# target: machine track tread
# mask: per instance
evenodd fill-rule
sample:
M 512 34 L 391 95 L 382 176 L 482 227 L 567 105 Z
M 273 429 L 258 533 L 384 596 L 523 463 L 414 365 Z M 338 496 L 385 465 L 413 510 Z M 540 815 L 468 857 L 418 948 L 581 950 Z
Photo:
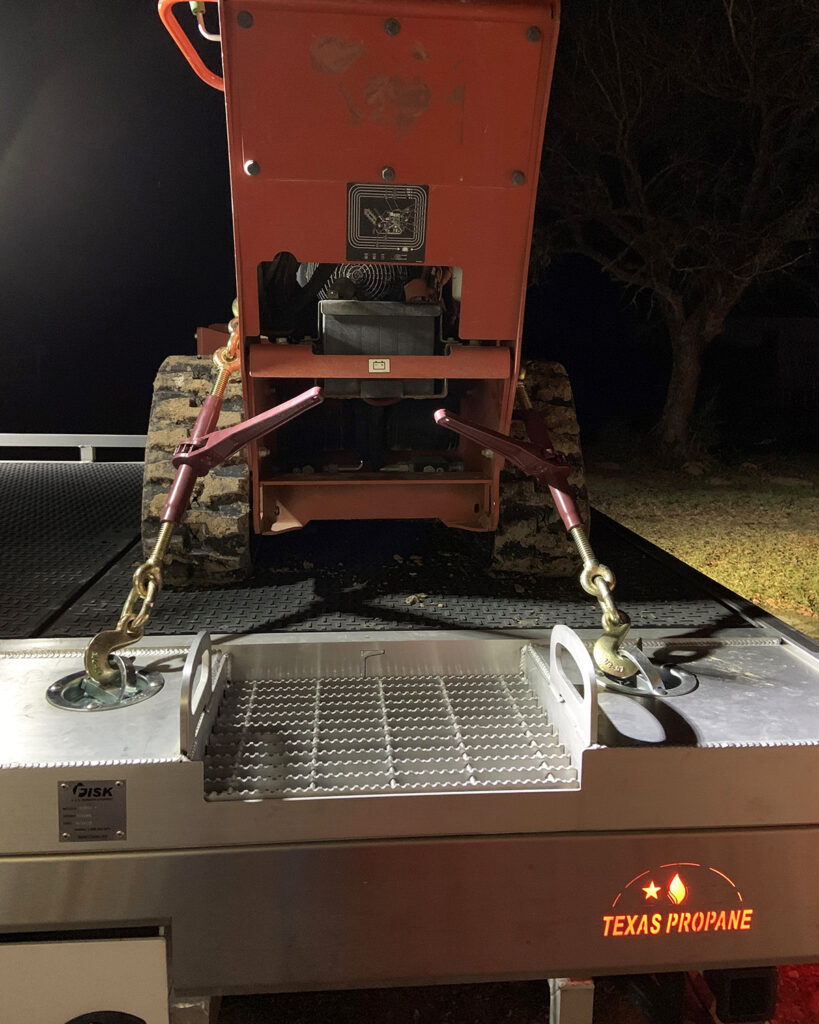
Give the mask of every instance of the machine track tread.
M 539 484 L 508 462 L 501 474 L 500 491 L 500 516 L 493 549 L 493 568 L 499 571 L 525 572 L 554 577 L 573 576 L 579 569 L 580 561 L 556 510 L 547 487 Z M 564 367 L 556 362 L 529 361 L 524 363 L 526 388 L 532 404 L 545 418 L 556 450 L 566 453 L 572 468 L 568 482 L 574 487 L 576 500 L 584 523 L 589 523 L 589 503 L 577 420 L 569 377 Z M 527 439 L 522 421 L 512 420 L 511 436 L 519 440 Z
M 163 569 L 163 583 L 173 586 L 217 586 L 247 578 L 251 568 L 250 545 L 249 469 L 244 449 L 196 483 L 190 506 L 181 526 L 176 528 Z M 145 557 L 150 554 L 158 532 L 161 513 L 175 473 L 171 460 L 175 447 L 188 436 L 204 400 L 211 392 L 216 372 L 211 359 L 203 356 L 170 356 L 163 362 L 156 377 L 147 436 L 142 502 L 142 538 Z M 228 385 L 219 422 L 220 428 L 232 425 L 244 418 L 241 383 L 235 377 Z

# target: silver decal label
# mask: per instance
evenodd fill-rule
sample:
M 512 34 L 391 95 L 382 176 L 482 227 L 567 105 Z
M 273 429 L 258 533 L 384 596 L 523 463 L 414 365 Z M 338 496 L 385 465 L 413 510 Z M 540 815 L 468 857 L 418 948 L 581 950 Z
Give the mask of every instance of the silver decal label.
M 80 780 L 62 780 L 58 782 L 59 836 L 60 842 L 91 842 L 123 840 L 127 838 L 126 809 L 126 784 L 124 780 L 113 780 L 84 779 Z

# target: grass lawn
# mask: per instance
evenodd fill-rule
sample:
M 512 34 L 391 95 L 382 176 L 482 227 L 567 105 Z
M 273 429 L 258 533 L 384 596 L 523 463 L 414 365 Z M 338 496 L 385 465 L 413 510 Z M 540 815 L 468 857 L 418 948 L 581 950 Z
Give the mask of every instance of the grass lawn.
M 618 464 L 597 459 L 593 452 L 587 456 L 588 487 L 592 504 L 609 516 L 812 637 L 819 639 L 819 458 L 808 458 L 746 463 L 738 469 L 696 463 L 687 465 L 691 472 L 654 470 L 639 464 Z

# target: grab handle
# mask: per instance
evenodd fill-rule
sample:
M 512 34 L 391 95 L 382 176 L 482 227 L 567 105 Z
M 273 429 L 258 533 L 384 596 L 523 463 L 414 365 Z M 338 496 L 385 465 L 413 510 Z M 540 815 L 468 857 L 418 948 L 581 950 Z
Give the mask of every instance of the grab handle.
M 173 13 L 173 7 L 177 4 L 188 0 L 159 0 L 158 11 L 161 20 L 192 69 L 203 82 L 220 91 L 224 92 L 224 79 L 207 68 Z

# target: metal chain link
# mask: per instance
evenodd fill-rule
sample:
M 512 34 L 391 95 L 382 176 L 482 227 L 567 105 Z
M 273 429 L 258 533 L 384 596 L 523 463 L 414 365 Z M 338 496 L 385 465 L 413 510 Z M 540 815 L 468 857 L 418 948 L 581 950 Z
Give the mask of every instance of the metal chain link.
M 622 679 L 628 678 L 637 672 L 637 666 L 620 650 L 630 627 L 630 620 L 627 614 L 616 607 L 611 593 L 617 583 L 614 574 L 607 566 L 599 564 L 582 525 L 577 525 L 569 531 L 583 562 L 583 568 L 580 575 L 580 583 L 584 591 L 597 600 L 602 613 L 603 634 L 594 644 L 593 655 L 596 666 L 602 671 Z M 523 410 L 533 410 L 533 405 L 525 385 L 525 370 L 521 369 L 517 383 L 517 397 Z
M 121 671 L 110 662 L 113 652 L 142 639 L 162 586 L 162 565 L 176 525 L 172 521 L 162 521 L 151 556 L 134 571 L 132 585 L 114 629 L 101 631 L 89 642 L 84 654 L 84 663 L 87 676 L 103 687 L 108 689 L 121 685 Z M 213 360 L 218 372 L 211 394 L 223 397 L 231 376 L 240 366 L 239 353 L 239 318 L 234 316 L 229 325 L 229 336 L 226 345 L 214 353 Z
M 599 563 L 593 551 L 584 530 L 579 526 L 570 531 L 584 564 L 579 578 L 582 588 L 597 600 L 602 612 L 603 635 L 595 642 L 593 653 L 595 663 L 603 672 L 621 679 L 628 678 L 637 672 L 637 668 L 626 654 L 621 653 L 621 647 L 630 628 L 630 619 L 626 613 L 617 608 L 611 593 L 617 582 L 614 574 L 608 567 Z
M 239 322 L 238 317 L 234 317 L 229 323 L 229 337 L 227 343 L 213 354 L 213 362 L 219 372 L 213 391 L 218 394 L 224 391 L 224 387 L 220 388 L 223 375 L 226 375 L 225 386 L 229 376 L 240 368 L 240 362 L 238 354 L 239 340 L 239 333 L 238 328 Z

